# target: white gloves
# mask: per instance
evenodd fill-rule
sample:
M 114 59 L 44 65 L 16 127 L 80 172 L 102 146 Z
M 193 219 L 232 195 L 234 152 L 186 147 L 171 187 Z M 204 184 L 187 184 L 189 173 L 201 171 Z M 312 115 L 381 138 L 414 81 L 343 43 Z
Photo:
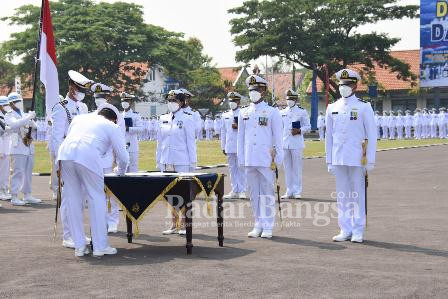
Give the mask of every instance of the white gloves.
M 369 172 L 373 170 L 374 168 L 374 164 L 367 164 L 366 166 L 365 164 L 365 168 L 364 166 L 366 172 Z
M 124 176 L 125 174 L 125 169 L 121 170 L 117 167 L 119 166 L 116 166 L 113 170 L 114 173 L 118 176 Z
M 35 111 L 29 111 L 26 117 L 26 118 L 30 120 L 35 118 L 36 116 L 36 115 Z
M 334 168 L 332 164 L 328 163 L 327 165 L 327 169 L 330 174 L 334 175 Z

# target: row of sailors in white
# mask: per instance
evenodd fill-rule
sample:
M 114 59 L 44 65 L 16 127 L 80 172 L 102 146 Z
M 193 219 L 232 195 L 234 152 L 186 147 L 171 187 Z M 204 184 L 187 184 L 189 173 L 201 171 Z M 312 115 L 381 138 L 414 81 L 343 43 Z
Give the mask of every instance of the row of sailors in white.
M 31 189 L 32 171 L 34 164 L 34 147 L 28 134 L 30 130 L 35 131 L 37 127 L 34 121 L 35 115 L 33 111 L 26 113 L 23 112 L 23 99 L 18 93 L 12 92 L 8 97 L 4 96 L 0 97 L 0 189 L 0 199 L 5 200 L 11 200 L 11 204 L 20 206 L 28 204 L 40 203 L 42 200 L 34 198 L 31 194 Z M 10 182 L 9 183 L 10 167 L 10 162 L 12 170 Z M 22 200 L 18 197 L 20 192 L 24 195 Z
M 401 111 L 397 111 L 397 116 L 392 110 L 390 113 L 384 112 L 382 117 L 377 111 L 375 118 L 378 131 L 378 136 L 380 136 L 380 127 L 382 131 L 382 139 L 395 139 L 395 135 L 399 139 L 403 139 L 403 128 L 406 139 L 412 138 L 411 133 L 411 128 L 414 128 L 414 139 L 429 138 L 447 138 L 448 115 L 445 113 L 446 109 L 442 107 L 439 114 L 437 114 L 434 108 L 431 113 L 427 113 L 426 107 L 423 112 L 418 108 L 413 116 L 409 110 L 407 110 L 404 116 Z
M 325 116 L 323 112 L 321 111 L 320 110 L 319 115 L 317 121 L 317 126 L 319 134 L 319 139 L 320 141 L 324 140 L 325 136 Z

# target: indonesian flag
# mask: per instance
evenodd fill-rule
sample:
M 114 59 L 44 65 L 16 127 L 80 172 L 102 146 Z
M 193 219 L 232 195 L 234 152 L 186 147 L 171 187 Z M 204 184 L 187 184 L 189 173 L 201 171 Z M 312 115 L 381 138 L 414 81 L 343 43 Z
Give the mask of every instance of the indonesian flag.
M 59 87 L 56 54 L 52 23 L 49 2 L 49 0 L 44 0 L 43 2 L 41 42 L 40 43 L 40 53 L 39 57 L 40 61 L 40 80 L 45 86 L 45 93 L 46 115 L 51 115 L 51 111 L 54 105 L 59 102 Z

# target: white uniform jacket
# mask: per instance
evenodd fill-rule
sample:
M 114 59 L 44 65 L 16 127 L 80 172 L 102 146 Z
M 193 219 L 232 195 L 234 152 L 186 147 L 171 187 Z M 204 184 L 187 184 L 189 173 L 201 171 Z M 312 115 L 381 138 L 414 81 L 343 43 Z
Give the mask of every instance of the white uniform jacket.
M 326 122 L 327 126 L 326 137 L 326 163 L 334 165 L 357 166 L 361 166 L 362 156 L 363 155 L 362 144 L 365 139 L 369 139 L 366 154 L 368 164 L 375 164 L 375 157 L 377 138 L 377 131 L 374 118 L 374 113 L 370 104 L 359 99 L 354 95 L 346 99 L 340 99 L 328 106 L 326 114 Z
M 283 127 L 283 137 L 282 141 L 283 145 L 283 149 L 303 149 L 305 146 L 304 141 L 303 134 L 311 130 L 310 120 L 307 111 L 301 107 L 296 105 L 292 107 L 293 108 L 288 107 L 280 111 L 282 119 Z M 293 136 L 291 132 L 292 126 L 292 122 L 300 121 L 301 130 L 301 134 Z
M 122 174 L 126 171 L 127 164 L 129 163 L 129 156 L 124 142 L 124 138 L 118 138 L 123 135 L 120 127 L 102 116 L 95 113 L 91 113 L 76 117 L 72 122 L 70 126 L 65 139 L 61 145 L 58 152 L 57 160 L 66 161 L 72 161 L 82 165 L 101 177 L 103 177 L 103 166 L 101 157 L 111 148 L 113 149 L 117 162 L 119 173 Z
M 202 121 L 200 113 L 198 111 L 194 110 L 189 106 L 182 108 L 184 112 L 186 112 L 192 115 L 194 121 L 195 131 L 197 135 L 199 135 L 203 127 L 202 126 Z
M 50 142 L 49 146 L 50 152 L 57 153 L 60 146 L 67 134 L 68 129 L 72 120 L 77 116 L 81 114 L 81 110 L 79 107 L 79 103 L 73 100 L 67 96 L 64 100 L 56 104 L 52 109 L 51 119 L 52 121 L 52 129 Z
M 324 128 L 325 126 L 325 116 L 323 115 L 319 115 L 318 118 L 317 123 L 317 127 L 320 128 Z
M 25 137 L 28 132 L 28 129 L 30 126 L 36 130 L 37 126 L 35 122 L 31 120 L 24 118 L 27 114 L 23 112 L 19 113 L 13 110 L 6 113 L 5 119 L 5 123 L 10 127 L 9 136 L 9 151 L 11 155 L 30 155 L 34 154 L 34 146 L 33 142 L 28 148 L 23 142 L 23 137 Z
M 128 147 L 127 149 L 129 153 L 134 153 L 139 151 L 139 147 L 138 138 L 139 134 L 143 132 L 144 128 L 143 129 L 141 117 L 138 113 L 136 113 L 132 111 L 134 110 L 130 109 L 128 111 L 124 111 L 123 110 L 122 115 L 124 119 L 129 118 L 133 119 L 132 120 L 132 127 L 129 127 L 129 131 L 127 131 L 125 135 L 126 141 L 126 143 Z
M 195 125 L 193 116 L 181 109 L 178 112 L 165 114 L 160 116 L 159 124 L 159 128 L 157 132 L 157 141 L 156 160 L 158 164 L 181 165 L 191 165 L 197 163 L 195 132 Z
M 236 154 L 237 152 L 238 129 L 232 129 L 232 125 L 234 122 L 234 118 L 239 116 L 240 108 L 234 110 L 230 110 L 222 114 L 222 118 L 223 122 L 221 128 L 221 149 L 225 151 L 226 154 Z
M 251 104 L 248 108 L 241 109 L 238 122 L 239 124 L 237 150 L 238 162 L 240 166 L 270 167 L 272 162 L 272 151 L 275 146 L 275 162 L 278 166 L 283 162 L 282 134 L 282 122 L 279 110 L 268 105 L 266 102 L 263 101 L 257 104 Z

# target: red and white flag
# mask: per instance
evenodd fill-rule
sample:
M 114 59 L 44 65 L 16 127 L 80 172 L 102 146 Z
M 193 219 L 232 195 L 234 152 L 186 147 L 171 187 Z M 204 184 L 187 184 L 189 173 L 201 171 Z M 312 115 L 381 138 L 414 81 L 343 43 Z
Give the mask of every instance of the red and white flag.
M 45 86 L 45 93 L 46 115 L 51 115 L 51 111 L 53 107 L 59 100 L 59 87 L 56 54 L 52 23 L 49 2 L 49 0 L 44 0 L 43 3 L 41 40 L 40 45 L 40 53 L 39 57 L 40 61 L 40 80 Z

